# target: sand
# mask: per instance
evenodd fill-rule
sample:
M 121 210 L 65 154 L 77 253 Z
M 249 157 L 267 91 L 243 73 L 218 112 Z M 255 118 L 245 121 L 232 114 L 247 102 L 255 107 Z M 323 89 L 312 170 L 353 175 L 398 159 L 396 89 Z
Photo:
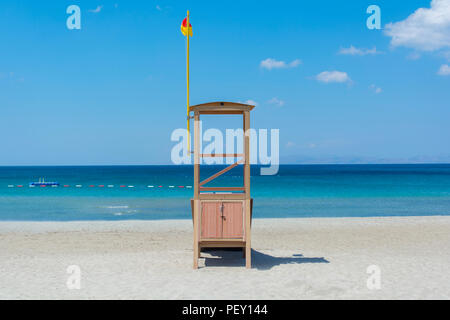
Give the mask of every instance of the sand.
M 253 269 L 245 270 L 241 252 L 215 251 L 202 253 L 199 270 L 192 270 L 192 222 L 188 220 L 166 221 L 70 222 L 0 222 L 0 299 L 450 299 L 450 217 L 389 217 L 381 218 L 257 219 L 253 220 Z M 72 264 L 80 267 L 80 289 L 68 289 L 67 282 L 70 276 L 66 270 Z M 379 288 L 366 285 L 370 276 L 372 284 L 378 284 L 366 270 L 371 265 L 380 272 Z

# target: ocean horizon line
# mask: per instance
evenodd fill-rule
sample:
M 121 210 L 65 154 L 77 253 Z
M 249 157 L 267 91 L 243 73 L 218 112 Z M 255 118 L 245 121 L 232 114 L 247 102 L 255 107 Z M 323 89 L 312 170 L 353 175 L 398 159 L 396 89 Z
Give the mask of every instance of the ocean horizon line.
M 193 164 L 182 164 L 178 165 L 174 164 L 41 164 L 37 165 L 27 164 L 25 165 L 0 165 L 0 168 L 28 167 L 143 167 L 156 166 L 179 167 L 186 167 L 193 166 Z M 323 165 L 332 166 L 362 166 L 366 165 L 379 166 L 385 166 L 392 165 L 396 166 L 415 165 L 450 165 L 450 162 L 410 162 L 374 163 L 369 162 L 367 163 L 282 163 L 278 166 L 325 166 Z M 203 166 L 223 166 L 228 165 L 225 163 L 223 164 L 200 164 Z M 264 167 L 269 166 L 268 164 L 252 164 L 252 166 Z

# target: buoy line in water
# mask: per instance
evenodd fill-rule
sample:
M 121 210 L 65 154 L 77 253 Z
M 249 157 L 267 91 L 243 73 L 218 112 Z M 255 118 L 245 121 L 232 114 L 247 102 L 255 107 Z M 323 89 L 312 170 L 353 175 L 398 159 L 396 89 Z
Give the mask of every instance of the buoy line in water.
M 154 186 L 156 185 L 148 185 L 144 187 L 138 187 L 134 185 L 94 185 L 90 184 L 92 185 L 53 185 L 49 186 L 45 185 L 30 185 L 27 187 L 32 188 L 111 188 L 127 188 L 131 189 L 135 188 L 156 189 L 163 188 L 176 189 L 174 188 L 182 189 L 187 188 L 185 189 L 190 189 L 193 187 L 190 185 L 181 185 L 177 186 L 173 185 L 166 186 L 160 185 Z M 23 188 L 26 186 L 22 185 L 13 185 L 11 184 L 6 186 L 9 188 Z

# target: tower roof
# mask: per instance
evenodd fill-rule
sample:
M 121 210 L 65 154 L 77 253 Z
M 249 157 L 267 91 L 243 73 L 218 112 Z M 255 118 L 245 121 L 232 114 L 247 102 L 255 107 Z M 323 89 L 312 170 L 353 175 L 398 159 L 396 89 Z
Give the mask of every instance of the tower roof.
M 201 114 L 241 114 L 246 111 L 250 111 L 256 106 L 246 104 L 231 102 L 217 101 L 219 102 L 212 102 L 206 103 L 190 106 L 189 111 L 192 112 L 198 112 Z

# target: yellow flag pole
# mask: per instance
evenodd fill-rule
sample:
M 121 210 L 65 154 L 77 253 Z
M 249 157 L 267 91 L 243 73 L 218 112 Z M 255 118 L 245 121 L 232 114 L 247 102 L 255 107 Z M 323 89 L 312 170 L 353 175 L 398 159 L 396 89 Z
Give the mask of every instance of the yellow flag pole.
M 188 136 L 187 145 L 187 149 L 190 157 L 190 115 L 189 108 L 190 104 L 189 97 L 189 44 L 190 28 L 190 24 L 189 11 L 187 11 L 187 128 Z

